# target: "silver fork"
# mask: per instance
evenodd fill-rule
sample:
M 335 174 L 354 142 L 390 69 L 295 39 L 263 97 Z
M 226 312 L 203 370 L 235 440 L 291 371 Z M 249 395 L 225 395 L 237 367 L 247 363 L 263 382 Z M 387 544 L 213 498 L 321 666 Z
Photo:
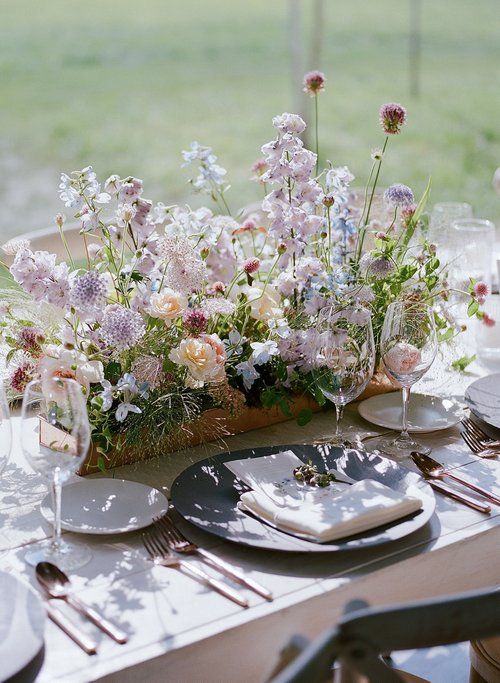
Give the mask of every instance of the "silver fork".
M 171 552 L 160 533 L 155 529 L 143 533 L 142 537 L 143 543 L 151 559 L 155 564 L 180 570 L 186 574 L 214 590 L 244 608 L 248 608 L 248 601 L 244 598 L 236 591 L 210 576 L 202 570 L 178 557 L 175 553 Z
M 462 423 L 466 430 L 478 440 L 484 448 L 500 448 L 500 440 L 496 440 L 491 437 L 482 429 L 470 418 L 467 417 L 462 420 Z
M 473 434 L 465 428 L 460 431 L 461 436 L 465 442 L 469 447 L 473 453 L 479 457 L 484 458 L 495 458 L 499 455 L 499 451 L 492 449 L 486 448 L 481 444 Z
M 168 516 L 154 519 L 155 525 L 163 535 L 168 547 L 173 551 L 184 554 L 192 554 L 199 557 L 208 564 L 241 585 L 253 591 L 270 602 L 274 599 L 271 592 L 252 579 L 247 577 L 240 571 L 211 553 L 191 542 L 180 532 Z

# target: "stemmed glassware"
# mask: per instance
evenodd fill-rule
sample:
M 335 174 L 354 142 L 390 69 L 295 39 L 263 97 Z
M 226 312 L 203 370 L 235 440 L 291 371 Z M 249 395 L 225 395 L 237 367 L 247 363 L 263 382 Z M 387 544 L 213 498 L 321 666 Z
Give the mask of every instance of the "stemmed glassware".
M 11 451 L 12 441 L 12 432 L 9 407 L 3 386 L 0 384 L 0 475 L 1 475 L 9 460 Z
M 53 538 L 37 545 L 24 556 L 28 563 L 34 565 L 42 561 L 48 561 L 57 565 L 60 569 L 69 570 L 83 566 L 91 559 L 90 549 L 82 544 L 74 545 L 61 537 L 61 502 L 62 484 L 75 472 L 85 459 L 90 443 L 90 429 L 86 405 L 81 385 L 71 379 L 54 377 L 43 380 L 35 380 L 29 383 L 24 394 L 22 409 L 22 427 L 21 442 L 24 454 L 32 468 L 50 482 L 53 497 L 54 529 Z
M 380 349 L 381 357 L 386 373 L 401 386 L 403 403 L 402 424 L 401 434 L 395 440 L 382 442 L 379 449 L 394 456 L 407 457 L 412 450 L 428 454 L 432 449 L 413 440 L 408 433 L 408 408 L 411 388 L 428 370 L 434 361 L 437 349 L 437 339 L 433 312 L 430 307 L 419 302 L 409 300 L 394 302 L 388 307 L 381 334 Z
M 315 383 L 324 396 L 334 404 L 336 409 L 336 427 L 334 435 L 316 441 L 316 443 L 326 443 L 334 445 L 342 445 L 344 441 L 340 426 L 344 408 L 350 402 L 357 398 L 365 389 L 373 374 L 375 362 L 375 347 L 370 312 L 359 305 L 350 305 L 346 306 L 329 306 L 320 311 L 317 324 L 317 345 L 314 351 L 314 364 L 313 375 Z

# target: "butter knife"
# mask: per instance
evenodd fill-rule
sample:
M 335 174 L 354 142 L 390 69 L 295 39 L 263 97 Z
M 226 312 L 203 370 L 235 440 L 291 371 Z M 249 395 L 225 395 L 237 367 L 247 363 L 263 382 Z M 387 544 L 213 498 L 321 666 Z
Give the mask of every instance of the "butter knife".
M 432 479 L 428 478 L 426 480 L 429 485 L 435 490 L 450 498 L 484 514 L 490 514 L 491 508 L 489 505 L 481 503 L 463 494 L 459 493 L 442 483 Z
M 95 642 L 83 632 L 64 614 L 59 609 L 55 607 L 46 600 L 45 606 L 48 617 L 85 652 L 89 655 L 93 655 L 97 654 L 97 646 Z

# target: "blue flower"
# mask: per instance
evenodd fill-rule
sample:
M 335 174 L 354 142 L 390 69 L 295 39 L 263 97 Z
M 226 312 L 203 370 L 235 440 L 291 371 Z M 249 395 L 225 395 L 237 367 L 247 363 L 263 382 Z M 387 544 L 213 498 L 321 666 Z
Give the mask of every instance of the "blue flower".
M 127 417 L 129 412 L 140 414 L 142 413 L 142 410 L 137 406 L 127 402 L 121 402 L 118 407 L 115 414 L 115 417 L 118 422 L 123 422 Z
M 332 229 L 342 232 L 344 236 L 356 234 L 357 230 L 355 223 L 351 219 L 343 217 L 338 217 L 333 220 L 332 225 Z
M 253 384 L 260 376 L 256 370 L 253 364 L 250 360 L 241 362 L 235 366 L 238 375 L 242 376 L 243 382 L 245 389 L 250 390 Z

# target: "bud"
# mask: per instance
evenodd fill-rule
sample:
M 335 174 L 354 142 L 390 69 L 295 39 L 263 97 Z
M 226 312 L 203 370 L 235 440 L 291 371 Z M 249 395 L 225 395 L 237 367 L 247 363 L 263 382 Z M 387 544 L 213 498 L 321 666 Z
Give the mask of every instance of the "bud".
M 59 228 L 62 228 L 66 220 L 66 216 L 62 213 L 58 213 L 55 217 L 55 221 Z
M 325 195 L 323 199 L 323 205 L 327 207 L 331 207 L 334 204 L 335 200 L 333 196 L 331 195 Z

